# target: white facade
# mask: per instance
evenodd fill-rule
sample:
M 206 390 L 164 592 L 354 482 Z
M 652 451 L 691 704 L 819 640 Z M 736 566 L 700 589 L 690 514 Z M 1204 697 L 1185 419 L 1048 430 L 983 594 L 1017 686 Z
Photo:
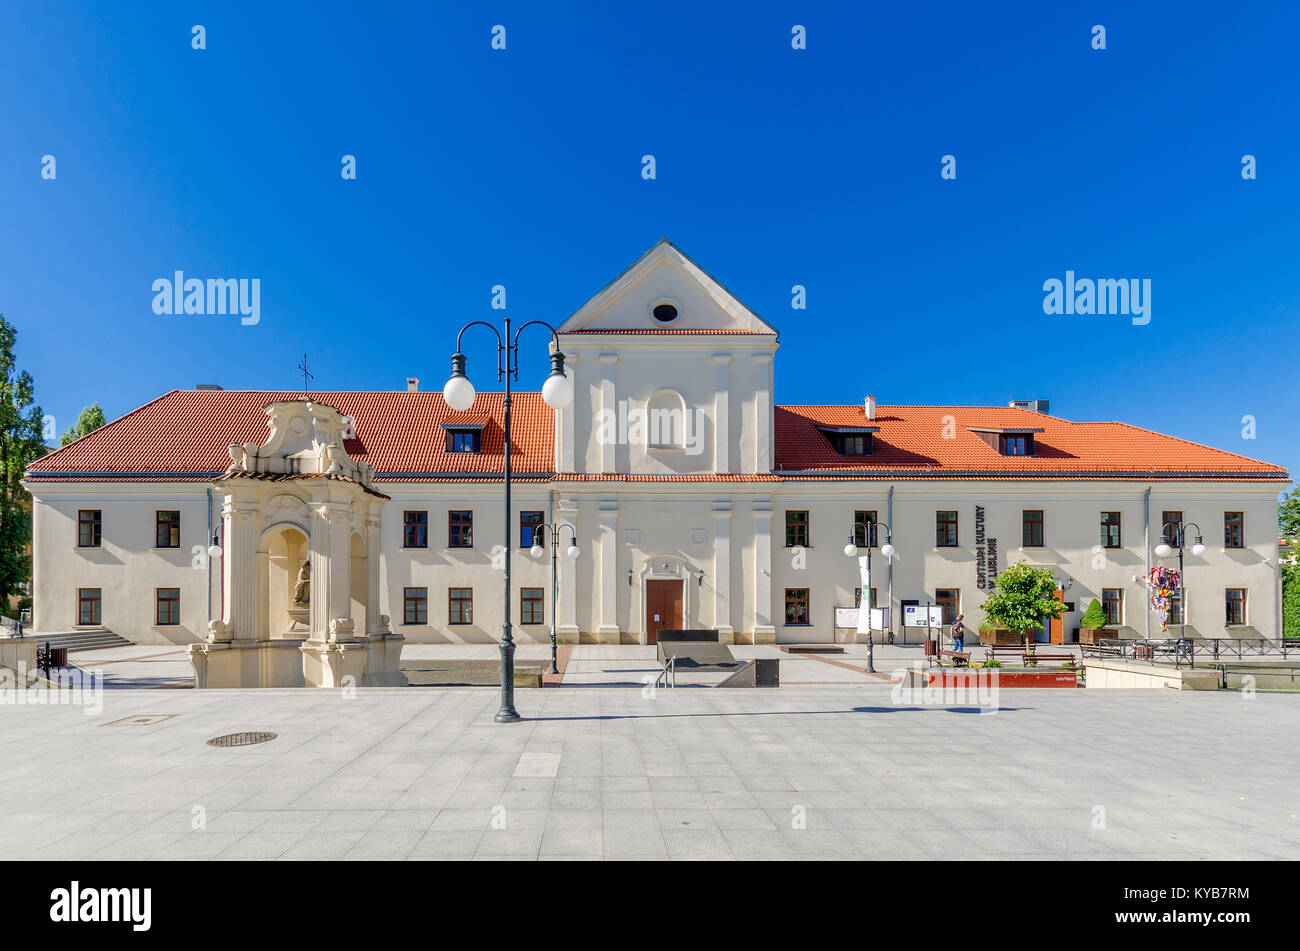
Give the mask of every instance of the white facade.
M 878 605 L 892 593 L 893 628 L 901 640 L 901 602 L 927 602 L 953 590 L 972 630 L 980 622 L 975 509 L 983 508 L 985 539 L 997 539 L 997 569 L 1021 559 L 1053 568 L 1075 610 L 1063 619 L 1067 640 L 1084 609 L 1107 589 L 1122 591 L 1121 623 L 1127 636 L 1160 636 L 1159 622 L 1148 615 L 1143 577 L 1154 563 L 1162 511 L 1177 511 L 1203 531 L 1207 552 L 1186 558 L 1187 622 L 1200 636 L 1279 636 L 1277 494 L 1287 483 L 1285 473 L 1161 472 L 1146 458 L 1090 476 L 1018 471 L 1011 476 L 870 469 L 814 473 L 782 463 L 792 450 L 777 443 L 774 398 L 777 333 L 671 245 L 663 241 L 559 328 L 576 398 L 555 416 L 551 472 L 516 471 L 511 518 L 513 631 L 520 642 L 547 640 L 552 608 L 551 549 L 539 560 L 521 546 L 520 511 L 538 511 L 575 529 L 581 554 L 575 562 L 559 557 L 558 635 L 566 642 L 645 643 L 650 583 L 674 582 L 683 613 L 668 626 L 716 628 L 734 642 L 825 642 L 854 636 L 834 627 L 835 607 L 853 607 L 859 566 L 842 551 L 858 511 L 892 526 L 893 562 L 876 552 L 872 564 Z M 139 643 L 192 643 L 205 637 L 229 594 L 230 554 L 210 562 L 204 553 L 228 500 L 212 481 L 131 480 L 131 475 L 48 478 L 41 461 L 30 467 L 28 484 L 34 496 L 35 628 L 44 632 L 78 628 L 79 589 L 101 590 L 101 625 Z M 505 536 L 500 479 L 460 479 L 451 457 L 444 472 L 393 481 L 380 467 L 373 486 L 390 498 L 374 507 L 378 520 L 378 609 L 409 642 L 487 643 L 499 639 L 503 621 L 500 547 Z M 180 548 L 154 547 L 157 510 L 181 511 Z M 473 547 L 449 548 L 448 512 L 473 511 Z M 180 589 L 180 624 L 155 624 L 158 588 Z M 101 545 L 78 548 L 78 510 L 101 511 Z M 427 511 L 427 548 L 403 547 L 406 511 Z M 638 431 L 636 415 L 656 410 L 677 410 L 672 432 Z M 1101 512 L 1120 512 L 1120 548 L 1099 549 Z M 522 588 L 544 589 L 541 622 L 521 624 Z M 1024 511 L 1042 511 L 1043 545 L 1021 547 Z M 936 514 L 957 511 L 957 545 L 936 546 Z M 472 589 L 471 623 L 452 623 L 450 590 Z M 786 623 L 787 589 L 807 593 L 808 624 Z M 807 546 L 787 546 L 787 514 L 807 511 Z M 1226 626 L 1227 590 L 1245 591 L 1244 627 Z M 406 623 L 406 589 L 425 589 L 425 623 Z M 1243 513 L 1243 547 L 1225 548 L 1225 512 Z M 858 403 L 861 428 L 888 442 L 885 405 L 875 421 Z M 675 320 L 659 321 L 653 309 L 667 303 L 677 310 Z

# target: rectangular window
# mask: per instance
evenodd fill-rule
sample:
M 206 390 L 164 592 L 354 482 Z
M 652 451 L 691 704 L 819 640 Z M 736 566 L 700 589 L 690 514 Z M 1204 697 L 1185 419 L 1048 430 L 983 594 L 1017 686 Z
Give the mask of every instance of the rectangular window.
M 1103 548 L 1121 548 L 1121 512 L 1102 512 L 1100 520 L 1100 530 L 1101 544 Z
M 521 609 L 520 624 L 544 624 L 544 596 L 542 588 L 522 588 L 520 598 Z
M 855 511 L 854 516 L 855 525 L 853 529 L 854 543 L 857 547 L 877 547 L 877 511 Z M 864 525 L 869 527 L 869 533 L 864 529 Z M 869 535 L 869 544 L 867 540 Z
M 1182 606 L 1180 594 L 1176 593 L 1170 595 L 1169 600 L 1169 610 L 1166 624 L 1169 627 L 1182 624 Z
M 1032 439 L 1029 435 L 1019 434 L 1010 435 L 1004 434 L 999 437 L 999 446 L 1001 454 L 1007 456 L 1029 456 L 1032 445 Z
M 869 608 L 875 608 L 879 606 L 877 603 L 877 589 L 873 587 L 871 590 Z M 855 608 L 861 608 L 861 597 L 862 589 L 858 586 L 855 590 Z
M 448 548 L 473 548 L 472 533 L 472 510 L 449 511 L 449 523 Z
M 786 511 L 786 547 L 802 546 L 806 547 L 809 543 L 809 514 L 807 510 L 801 511 Z
M 1022 547 L 1044 547 L 1044 522 L 1042 510 L 1023 510 Z
M 428 511 L 404 510 L 403 548 L 428 548 Z
M 449 588 L 449 624 L 456 625 L 468 625 L 473 623 L 473 593 L 471 588 Z
M 544 513 L 540 511 L 520 511 L 520 548 L 531 548 L 537 533 L 537 528 L 544 524 Z
M 1161 516 L 1162 538 L 1165 543 L 1176 547 L 1178 530 L 1182 526 L 1183 513 L 1179 511 L 1163 511 Z
M 959 603 L 960 593 L 959 589 L 936 589 L 936 603 L 942 610 L 942 619 L 945 626 L 950 625 L 955 621 L 959 611 Z
M 1231 626 L 1240 626 L 1246 624 L 1246 589 L 1234 588 L 1225 589 L 1225 624 Z
M 850 434 L 842 433 L 836 435 L 833 441 L 836 448 L 841 456 L 865 456 L 871 454 L 871 434 Z
M 180 511 L 156 511 L 156 535 L 155 548 L 180 548 Z
M 1239 549 L 1244 548 L 1244 512 L 1224 512 L 1224 549 Z
M 446 452 L 451 453 L 480 453 L 481 445 L 481 429 L 468 429 L 466 430 L 447 430 L 446 437 Z
M 1101 606 L 1106 616 L 1106 624 L 1116 626 L 1123 624 L 1123 589 L 1105 588 L 1102 592 Z
M 786 588 L 785 593 L 785 625 L 809 625 L 809 589 L 803 588 Z
M 102 623 L 101 606 L 101 588 L 78 589 L 78 625 L 97 625 Z
M 78 547 L 100 547 L 102 540 L 102 525 L 101 510 L 78 510 Z
M 427 587 L 408 587 L 403 589 L 404 595 L 404 625 L 427 625 Z
M 179 588 L 158 588 L 156 592 L 156 625 L 161 626 L 179 625 L 180 621 L 179 617 L 180 593 Z
M 937 511 L 936 516 L 936 547 L 958 547 L 958 513 L 954 511 Z

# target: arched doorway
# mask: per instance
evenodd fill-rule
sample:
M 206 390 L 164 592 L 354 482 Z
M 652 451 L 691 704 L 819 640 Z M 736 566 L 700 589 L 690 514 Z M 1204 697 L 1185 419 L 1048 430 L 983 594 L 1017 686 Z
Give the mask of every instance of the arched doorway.
M 305 605 L 294 604 L 303 566 L 309 562 L 309 543 L 306 533 L 296 525 L 277 525 L 268 530 L 264 538 L 267 595 L 265 604 L 264 635 L 270 639 L 299 639 L 308 637 L 308 626 L 303 623 Z

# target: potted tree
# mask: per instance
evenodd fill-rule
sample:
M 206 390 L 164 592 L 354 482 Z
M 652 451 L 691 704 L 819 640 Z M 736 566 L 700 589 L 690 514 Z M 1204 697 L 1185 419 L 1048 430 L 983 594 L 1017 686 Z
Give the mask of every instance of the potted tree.
M 1105 613 L 1097 599 L 1093 599 L 1082 617 L 1080 624 L 1080 643 L 1094 645 L 1099 643 L 1102 638 L 1113 638 L 1117 636 L 1115 629 L 1106 628 L 1107 620 Z
M 1041 629 L 1045 618 L 1058 619 L 1064 610 L 1064 603 L 1056 599 L 1054 594 L 1058 586 L 1051 568 L 1031 566 L 1023 560 L 1010 566 L 999 576 L 995 589 L 986 599 L 982 606 L 985 622 L 980 628 L 981 644 L 1017 646 L 1036 630 Z

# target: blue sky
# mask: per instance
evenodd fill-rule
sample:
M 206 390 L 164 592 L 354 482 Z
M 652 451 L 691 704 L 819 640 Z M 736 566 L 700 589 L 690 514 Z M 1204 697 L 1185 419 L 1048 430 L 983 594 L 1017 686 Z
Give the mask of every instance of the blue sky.
M 19 330 L 19 363 L 35 376 L 39 401 L 63 431 L 92 400 L 114 417 L 173 387 L 292 388 L 305 350 L 321 389 L 400 389 L 409 374 L 440 388 L 459 325 L 492 316 L 490 286 L 505 284 L 512 317 L 562 320 L 665 234 L 783 332 L 777 362 L 778 401 L 856 403 L 869 391 L 887 403 L 1001 404 L 1012 398 L 1050 398 L 1054 413 L 1075 420 L 1117 419 L 1300 469 L 1295 439 L 1300 261 L 1300 84 L 1292 49 L 1300 15 L 1282 4 L 1106 3 L 911 4 L 745 3 L 418 4 L 92 3 L 6 1 L 0 15 L 0 307 Z M 152 282 L 179 268 L 191 276 L 261 279 L 261 321 L 154 315 Z M 1082 277 L 1151 279 L 1153 319 L 1043 314 L 1043 282 L 1070 270 Z M 538 388 L 547 370 L 542 340 L 521 385 Z M 791 311 L 791 285 L 807 286 L 808 311 Z M 642 181 L 640 157 L 655 154 L 658 179 Z M 791 50 L 792 25 L 807 27 L 807 50 Z M 357 180 L 341 179 L 342 155 L 357 156 Z M 1242 180 L 1242 155 L 1257 156 L 1258 179 Z M 490 49 L 493 25 L 506 26 L 506 51 Z M 942 155 L 956 156 L 957 179 L 940 178 Z M 205 26 L 207 50 L 191 50 L 192 25 Z M 1091 49 L 1093 24 L 1106 26 L 1106 51 Z M 55 155 L 57 179 L 40 177 L 45 154 Z M 1245 415 L 1256 418 L 1257 439 L 1242 439 Z

